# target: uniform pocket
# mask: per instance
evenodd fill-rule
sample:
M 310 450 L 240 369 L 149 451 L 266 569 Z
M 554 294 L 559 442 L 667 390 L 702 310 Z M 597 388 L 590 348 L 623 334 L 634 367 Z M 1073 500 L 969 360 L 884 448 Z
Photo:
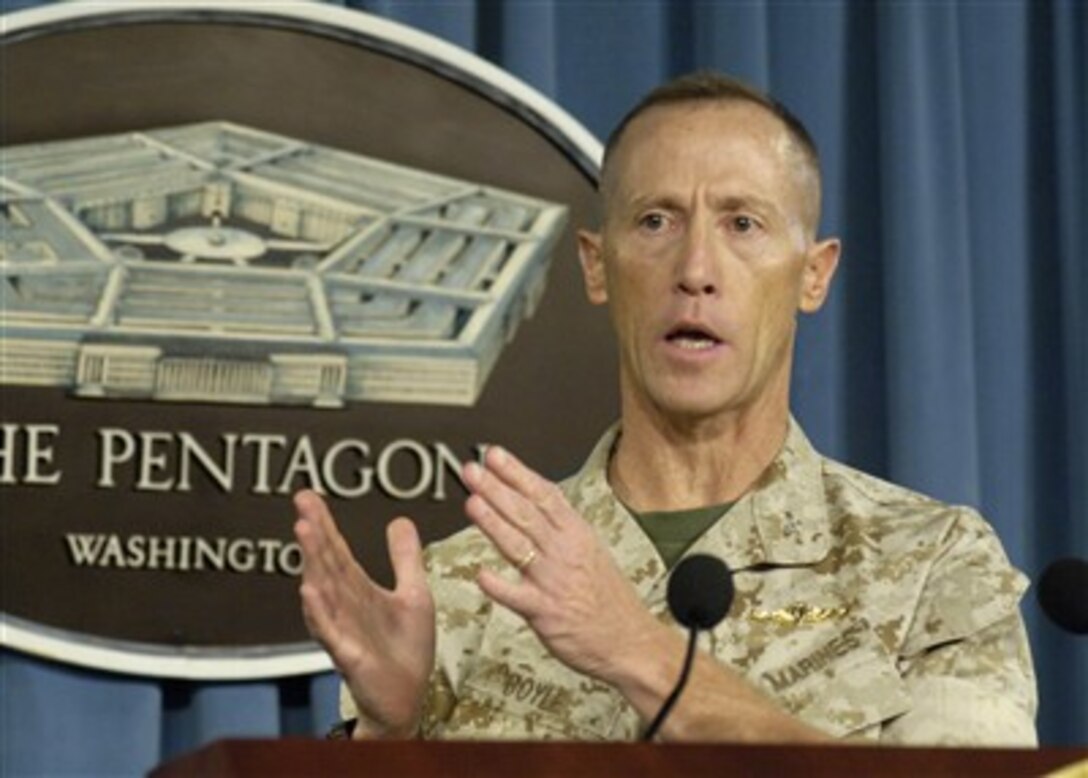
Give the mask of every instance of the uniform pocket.
M 553 657 L 524 623 L 498 611 L 489 624 L 478 653 L 454 691 L 456 702 L 444 729 L 446 736 L 521 739 L 554 738 L 592 740 L 607 739 L 623 703 L 619 695 L 610 687 L 571 670 Z
M 792 713 L 813 726 L 835 737 L 874 738 L 879 734 L 880 724 L 906 712 L 911 706 L 910 694 L 896 667 L 896 660 L 863 617 L 848 621 L 798 626 L 768 642 L 758 662 L 747 671 L 748 676 Z
M 522 662 L 506 656 L 501 662 L 482 657 L 464 681 L 458 693 L 458 700 L 446 725 L 446 734 L 450 736 L 526 739 L 553 738 L 558 739 L 603 740 L 607 738 L 619 704 L 616 694 L 610 688 L 572 672 L 556 661 Z

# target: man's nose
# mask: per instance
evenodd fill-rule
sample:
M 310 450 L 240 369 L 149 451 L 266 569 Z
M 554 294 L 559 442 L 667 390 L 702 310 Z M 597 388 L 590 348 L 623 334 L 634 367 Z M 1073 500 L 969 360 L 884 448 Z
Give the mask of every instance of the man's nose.
M 676 289 L 681 293 L 694 296 L 701 295 L 715 295 L 720 287 L 718 254 L 721 249 L 715 244 L 713 228 L 707 225 L 693 222 L 682 247 L 678 262 Z

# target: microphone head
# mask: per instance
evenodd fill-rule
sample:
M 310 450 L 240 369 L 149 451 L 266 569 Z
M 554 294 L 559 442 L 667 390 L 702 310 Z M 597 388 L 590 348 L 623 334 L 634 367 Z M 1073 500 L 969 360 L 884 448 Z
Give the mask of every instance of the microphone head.
M 1042 609 L 1052 621 L 1064 629 L 1075 634 L 1088 634 L 1088 561 L 1074 558 L 1065 558 L 1054 561 L 1047 567 L 1038 581 L 1037 590 L 1037 599 Z
M 678 622 L 686 627 L 702 630 L 710 629 L 719 623 L 729 611 L 734 595 L 734 586 L 730 572 L 722 559 L 704 554 L 696 554 L 682 560 L 673 571 L 667 585 L 667 600 L 671 613 Z

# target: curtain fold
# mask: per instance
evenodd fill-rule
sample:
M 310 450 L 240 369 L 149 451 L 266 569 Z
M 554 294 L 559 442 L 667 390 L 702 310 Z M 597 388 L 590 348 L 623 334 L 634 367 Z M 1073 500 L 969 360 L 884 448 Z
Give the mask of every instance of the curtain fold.
M 883 211 L 892 216 L 884 221 L 885 314 L 890 436 L 896 443 L 891 453 L 889 476 L 942 499 L 978 504 L 978 482 L 973 333 L 970 317 L 974 302 L 968 282 L 970 249 L 965 214 L 967 188 L 961 116 L 962 98 L 956 4 L 929 6 L 891 4 L 879 13 L 877 34 L 887 67 L 881 69 L 880 131 Z
M 552 98 L 601 138 L 643 92 L 673 74 L 704 66 L 725 70 L 769 89 L 807 122 L 822 152 L 825 178 L 824 232 L 844 238 L 844 261 L 827 310 L 802 323 L 794 382 L 796 412 L 819 447 L 834 457 L 950 501 L 977 506 L 995 527 L 1014 563 L 1034 579 L 1054 557 L 1088 555 L 1088 14 L 1079 0 L 1009 0 L 1000 3 L 647 1 L 421 2 L 387 1 L 347 4 L 422 29 L 489 58 Z M 0 774 L 142 774 L 161 760 L 222 737 L 323 733 L 335 718 L 336 680 L 331 674 L 259 683 L 215 684 L 167 682 L 85 671 L 2 651 L 0 668 Z M 1044 744 L 1088 744 L 1088 645 L 1050 626 L 1029 594 L 1024 606 L 1040 679 L 1040 732 Z M 16 0 L 9 10 L 37 3 Z

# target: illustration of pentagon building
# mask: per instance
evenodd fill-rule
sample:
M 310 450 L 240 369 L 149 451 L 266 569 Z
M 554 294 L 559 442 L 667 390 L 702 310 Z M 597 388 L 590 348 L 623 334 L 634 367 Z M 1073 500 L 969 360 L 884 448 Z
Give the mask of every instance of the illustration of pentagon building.
M 347 401 L 403 402 L 468 406 L 475 403 L 506 342 L 541 298 L 554 244 L 567 218 L 563 206 L 229 123 L 214 122 L 124 134 L 3 148 L 0 181 L 0 383 L 67 387 L 80 396 L 341 407 Z

